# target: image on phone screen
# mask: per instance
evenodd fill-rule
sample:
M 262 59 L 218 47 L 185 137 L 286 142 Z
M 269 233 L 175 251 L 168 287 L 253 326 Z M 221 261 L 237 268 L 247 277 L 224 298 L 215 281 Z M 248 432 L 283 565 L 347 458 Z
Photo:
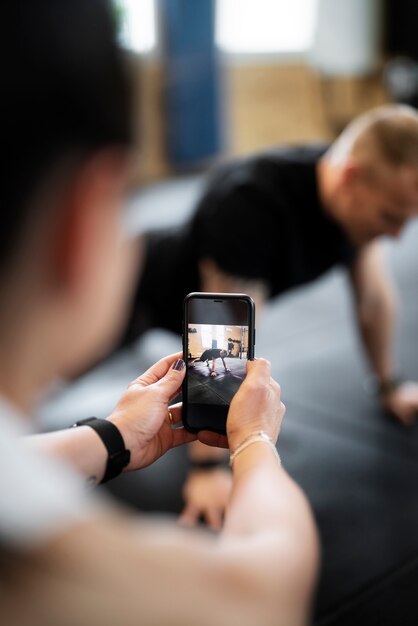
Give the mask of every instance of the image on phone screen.
M 200 430 L 210 430 L 222 434 L 226 433 L 226 423 L 230 404 L 246 376 L 247 360 L 254 358 L 255 332 L 255 309 L 253 300 L 246 294 L 221 294 L 195 292 L 187 295 L 184 302 L 183 323 L 183 348 L 187 369 L 183 384 L 183 425 L 194 433 Z
M 216 324 L 198 324 L 188 323 L 188 353 L 187 357 L 188 375 L 188 403 L 193 404 L 229 405 L 232 399 L 245 377 L 248 353 L 249 326 Z

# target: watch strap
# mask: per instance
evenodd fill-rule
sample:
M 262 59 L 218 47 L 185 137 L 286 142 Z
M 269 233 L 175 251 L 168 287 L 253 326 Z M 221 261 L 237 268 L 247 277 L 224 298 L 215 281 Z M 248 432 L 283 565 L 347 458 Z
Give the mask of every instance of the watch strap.
M 131 455 L 130 451 L 126 449 L 123 438 L 118 428 L 112 423 L 107 420 L 94 417 L 90 417 L 76 422 L 72 427 L 84 426 L 88 426 L 95 430 L 106 448 L 108 456 L 105 473 L 99 484 L 103 484 L 119 475 L 125 467 L 129 464 Z
M 384 380 L 378 383 L 378 391 L 380 396 L 384 397 L 388 395 L 394 391 L 403 383 L 403 379 L 400 377 L 392 377 L 394 378 Z

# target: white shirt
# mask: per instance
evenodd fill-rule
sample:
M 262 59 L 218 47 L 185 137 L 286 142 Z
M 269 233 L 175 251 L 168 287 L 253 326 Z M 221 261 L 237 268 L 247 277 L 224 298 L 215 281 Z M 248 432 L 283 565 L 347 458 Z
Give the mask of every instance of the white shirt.
M 29 432 L 29 424 L 25 418 L 17 413 L 4 399 L 0 399 L 0 543 L 9 547 L 20 548 L 47 540 L 71 526 L 91 517 L 96 509 L 94 497 L 86 490 L 84 481 L 68 467 L 55 460 L 46 457 L 40 453 L 23 447 L 19 441 Z

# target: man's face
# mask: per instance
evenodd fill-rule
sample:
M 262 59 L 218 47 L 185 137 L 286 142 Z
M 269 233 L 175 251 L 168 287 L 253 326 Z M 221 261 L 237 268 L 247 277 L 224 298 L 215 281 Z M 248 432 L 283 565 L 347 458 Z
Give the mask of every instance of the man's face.
M 418 215 L 418 170 L 408 166 L 397 168 L 389 167 L 383 164 L 378 164 L 371 173 L 359 168 L 342 183 L 338 199 L 340 220 L 351 240 L 357 245 L 363 245 L 377 237 L 383 236 L 398 237 L 409 219 Z

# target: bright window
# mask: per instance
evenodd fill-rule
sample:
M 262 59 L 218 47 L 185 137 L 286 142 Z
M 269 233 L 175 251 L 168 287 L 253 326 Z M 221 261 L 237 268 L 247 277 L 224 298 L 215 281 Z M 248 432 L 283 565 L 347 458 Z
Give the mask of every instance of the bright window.
M 212 346 L 212 327 L 209 325 L 202 325 L 201 330 L 201 335 L 202 345 L 205 349 L 207 348 L 211 348 Z
M 202 345 L 205 349 L 208 348 L 212 348 L 213 342 L 215 339 L 217 343 L 217 348 L 224 349 L 225 345 L 225 333 L 224 326 L 212 325 L 201 325 L 201 337 Z
M 316 0 L 217 0 L 216 33 L 217 44 L 224 51 L 237 54 L 256 53 L 294 53 L 307 51 L 311 46 L 314 34 L 316 13 Z
M 309 50 L 313 40 L 316 16 L 317 0 L 217 0 L 216 9 L 216 43 L 225 52 L 237 54 L 280 53 L 300 53 Z M 157 42 L 156 0 L 113 0 L 118 15 L 120 28 L 120 39 L 124 46 L 139 53 L 146 53 L 155 49 Z
M 115 7 L 119 18 L 121 43 L 127 48 L 139 53 L 143 53 L 150 52 L 156 45 L 157 36 L 156 31 L 156 15 L 155 0 L 114 0 Z

